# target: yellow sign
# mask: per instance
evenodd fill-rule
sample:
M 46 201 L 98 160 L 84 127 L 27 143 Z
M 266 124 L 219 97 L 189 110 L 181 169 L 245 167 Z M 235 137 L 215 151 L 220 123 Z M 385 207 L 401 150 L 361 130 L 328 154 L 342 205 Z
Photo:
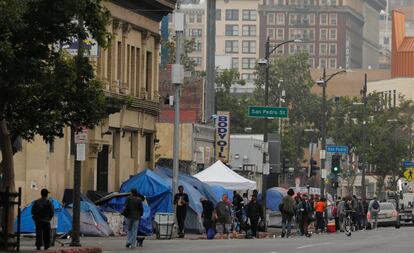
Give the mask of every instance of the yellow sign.
M 403 174 L 403 175 L 407 180 L 408 181 L 414 181 L 414 168 L 409 168 L 405 170 Z

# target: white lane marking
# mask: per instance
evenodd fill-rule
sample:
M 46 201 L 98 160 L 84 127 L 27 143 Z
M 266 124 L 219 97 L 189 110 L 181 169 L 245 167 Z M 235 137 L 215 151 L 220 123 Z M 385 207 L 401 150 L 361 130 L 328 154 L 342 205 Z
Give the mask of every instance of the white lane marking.
M 297 249 L 302 249 L 314 247 L 327 245 L 330 243 L 326 242 L 325 243 L 313 244 L 311 244 L 303 246 L 297 247 Z

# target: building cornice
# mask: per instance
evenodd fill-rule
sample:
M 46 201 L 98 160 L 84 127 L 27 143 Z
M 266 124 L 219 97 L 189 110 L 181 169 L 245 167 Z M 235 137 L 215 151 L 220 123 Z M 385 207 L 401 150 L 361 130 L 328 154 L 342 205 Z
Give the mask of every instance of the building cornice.
M 175 8 L 177 0 L 109 0 L 115 3 L 132 11 L 141 15 L 149 18 L 155 21 L 160 22 L 162 18 L 172 12 Z
M 128 101 L 127 106 L 127 108 L 131 110 L 143 112 L 154 116 L 158 116 L 160 113 L 160 104 L 150 100 L 146 100 L 141 98 L 139 98 L 132 96 L 105 91 L 104 90 L 105 95 L 109 97 L 111 97 L 125 101 Z

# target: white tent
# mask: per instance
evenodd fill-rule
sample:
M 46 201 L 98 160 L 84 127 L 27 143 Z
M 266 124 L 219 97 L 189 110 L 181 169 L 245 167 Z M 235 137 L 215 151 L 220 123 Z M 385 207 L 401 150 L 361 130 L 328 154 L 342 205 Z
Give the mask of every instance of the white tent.
M 219 160 L 209 167 L 199 173 L 193 176 L 203 182 L 209 184 L 214 184 L 219 185 L 227 189 L 232 190 L 251 190 L 256 189 L 256 182 L 245 178 L 241 176 L 228 167 Z

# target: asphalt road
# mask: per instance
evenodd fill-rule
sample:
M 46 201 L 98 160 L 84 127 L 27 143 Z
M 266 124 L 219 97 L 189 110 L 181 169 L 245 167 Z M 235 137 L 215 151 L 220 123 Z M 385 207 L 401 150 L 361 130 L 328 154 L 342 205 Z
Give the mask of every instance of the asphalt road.
M 353 233 L 351 237 L 347 237 L 342 233 L 315 235 L 310 238 L 299 237 L 267 239 L 234 240 L 145 240 L 143 248 L 125 249 L 125 238 L 120 237 L 100 238 L 82 238 L 82 242 L 83 246 L 95 246 L 102 247 L 105 252 L 135 252 L 158 253 L 168 252 L 171 253 L 280 253 L 345 253 L 349 252 L 374 253 L 409 253 L 414 252 L 414 227 L 403 227 L 400 229 L 389 227 L 371 231 L 362 231 Z M 23 244 L 27 245 L 28 241 L 23 241 Z

